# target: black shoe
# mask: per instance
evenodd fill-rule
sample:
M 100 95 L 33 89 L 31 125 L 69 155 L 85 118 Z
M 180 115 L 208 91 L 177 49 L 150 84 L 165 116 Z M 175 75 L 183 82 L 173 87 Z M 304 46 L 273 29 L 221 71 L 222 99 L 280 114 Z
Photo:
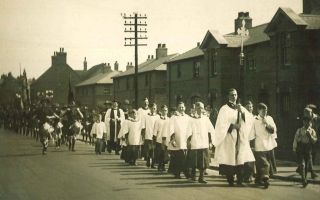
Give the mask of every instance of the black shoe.
M 175 175 L 174 178 L 177 179 L 181 179 L 181 176 L 179 175 Z
M 229 187 L 234 187 L 234 182 L 230 182 L 229 185 Z
M 306 181 L 304 182 L 302 183 L 304 184 L 302 184 L 304 188 L 308 185 L 308 182 Z
M 150 160 L 147 160 L 146 165 L 148 167 L 150 167 Z
M 199 177 L 198 181 L 199 183 L 203 183 L 206 184 L 208 182 L 206 181 L 202 178 L 200 179 Z
M 109 149 L 106 151 L 109 153 L 111 153 L 111 150 Z
M 311 178 L 314 179 L 317 177 L 318 177 L 318 175 L 314 173 L 315 174 L 311 174 Z
M 265 189 L 267 189 L 268 188 L 270 184 L 269 184 L 268 180 L 264 180 L 263 184 Z
M 244 183 L 240 182 L 237 182 L 237 187 L 247 187 Z
M 264 184 L 261 180 L 257 179 L 256 180 L 255 178 L 254 183 L 261 186 L 261 185 L 265 185 Z

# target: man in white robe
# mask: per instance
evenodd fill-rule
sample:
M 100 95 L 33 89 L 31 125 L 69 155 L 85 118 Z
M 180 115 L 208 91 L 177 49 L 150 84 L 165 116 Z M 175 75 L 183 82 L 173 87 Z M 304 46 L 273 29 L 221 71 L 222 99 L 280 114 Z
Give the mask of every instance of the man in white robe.
M 121 127 L 121 123 L 124 122 L 125 118 L 124 113 L 122 109 L 118 108 L 118 102 L 114 100 L 111 108 L 107 110 L 104 121 L 106 125 L 107 133 L 107 150 L 110 154 L 112 150 L 114 150 L 116 155 L 120 155 L 119 152 L 121 147 L 120 146 L 120 140 L 118 139 L 118 135 Z
M 241 104 L 236 105 L 238 95 L 236 90 L 232 88 L 228 90 L 228 96 L 229 102 L 220 109 L 216 124 L 215 135 L 215 144 L 216 148 L 215 153 L 215 162 L 219 164 L 219 168 L 220 174 L 226 175 L 227 180 L 230 186 L 234 186 L 234 175 L 237 174 L 237 185 L 242 186 L 246 186 L 242 184 L 243 178 L 243 167 L 245 162 L 254 161 L 254 157 L 250 148 L 248 141 L 246 138 L 247 126 L 246 128 L 245 116 L 247 113 L 246 109 L 240 105 Z

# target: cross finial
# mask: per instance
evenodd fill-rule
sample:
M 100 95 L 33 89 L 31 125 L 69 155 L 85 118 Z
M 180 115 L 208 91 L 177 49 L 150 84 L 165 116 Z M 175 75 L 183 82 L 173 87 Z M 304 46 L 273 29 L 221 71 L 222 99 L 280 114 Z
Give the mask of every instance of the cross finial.
M 242 20 L 242 26 L 240 29 L 239 27 L 237 31 L 238 35 L 239 35 L 243 37 L 245 36 L 249 36 L 249 31 L 245 29 L 245 20 Z

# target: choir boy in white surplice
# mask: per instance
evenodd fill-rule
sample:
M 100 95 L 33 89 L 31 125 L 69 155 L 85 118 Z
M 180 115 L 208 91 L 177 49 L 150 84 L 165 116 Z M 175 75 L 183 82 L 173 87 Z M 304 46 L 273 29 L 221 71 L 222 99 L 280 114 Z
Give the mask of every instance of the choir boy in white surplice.
M 230 187 L 234 186 L 234 175 L 237 174 L 237 184 L 240 186 L 244 186 L 242 182 L 243 180 L 243 167 L 245 162 L 254 161 L 254 157 L 252 153 L 248 142 L 245 136 L 247 129 L 245 119 L 245 117 L 248 113 L 246 109 L 240 105 L 241 104 L 236 105 L 238 95 L 236 90 L 232 88 L 228 90 L 228 97 L 229 101 L 226 105 L 222 106 L 219 112 L 215 128 L 215 147 L 216 145 L 215 154 L 215 162 L 219 164 L 219 170 L 220 174 L 225 175 Z
M 177 108 L 176 107 L 172 107 L 170 111 L 170 118 L 164 124 L 162 130 L 162 135 L 163 145 L 164 145 L 167 152 L 166 159 L 170 160 L 169 162 L 168 173 L 172 173 L 172 168 L 171 157 L 171 151 L 169 151 L 173 148 L 171 143 L 170 142 L 170 123 L 173 119 L 177 112 Z
M 188 150 L 189 148 L 187 161 L 188 163 L 188 167 L 192 168 L 191 174 L 191 178 L 194 182 L 196 179 L 196 169 L 197 167 L 200 173 L 198 181 L 200 183 L 208 183 L 203 179 L 204 174 L 204 170 L 210 166 L 210 162 L 209 143 L 212 147 L 214 142 L 214 137 L 215 131 L 213 126 L 208 117 L 203 113 L 205 112 L 203 103 L 197 102 L 195 106 L 196 113 L 194 115 L 190 120 L 187 130 L 187 135 L 189 136 L 188 140 L 190 141 L 190 145 L 188 145 Z
M 190 175 L 186 164 L 187 144 L 187 140 L 188 138 L 187 133 L 187 129 L 189 122 L 190 118 L 191 117 L 186 114 L 185 113 L 185 105 L 182 101 L 178 105 L 177 114 L 171 118 L 169 125 L 169 131 L 171 147 L 170 146 L 171 157 L 171 161 L 172 171 L 176 179 L 177 178 L 181 178 L 180 173 L 182 172 L 185 174 L 186 178 L 190 178 Z
M 118 139 L 118 135 L 121 128 L 121 124 L 125 119 L 124 113 L 122 109 L 118 108 L 118 102 L 115 100 L 114 100 L 111 108 L 107 110 L 104 121 L 106 125 L 107 131 L 107 150 L 110 154 L 112 150 L 114 150 L 116 155 L 119 155 L 120 147 L 120 140 Z
M 104 122 L 100 120 L 102 119 L 102 117 L 101 113 L 100 115 L 99 113 L 97 122 L 94 123 L 92 127 L 90 135 L 96 138 L 95 147 L 95 153 L 97 154 L 101 154 L 102 148 L 102 146 L 103 138 L 107 137 L 106 136 L 106 127 Z
M 269 185 L 268 178 L 269 180 L 269 174 L 273 175 L 276 171 L 275 159 L 273 149 L 277 147 L 277 143 L 275 139 L 277 138 L 277 133 L 276 126 L 272 117 L 267 115 L 267 106 L 263 103 L 258 103 L 258 109 L 259 115 L 255 119 L 252 127 L 250 132 L 249 139 L 251 140 L 255 139 L 254 143 L 255 148 L 256 168 L 257 172 L 255 178 L 255 183 L 262 185 L 267 189 Z
M 143 117 L 142 118 L 142 137 L 144 141 L 143 157 L 147 158 L 146 159 L 146 166 L 149 167 L 150 167 L 150 163 L 152 158 L 151 168 L 155 168 L 154 155 L 153 135 L 154 127 L 155 122 L 161 117 L 156 113 L 157 109 L 157 106 L 154 102 L 153 104 L 150 104 L 150 113 L 149 113 Z
M 155 122 L 154 129 L 153 133 L 155 146 L 154 151 L 154 157 L 155 163 L 158 163 L 158 171 L 165 171 L 165 165 L 164 158 L 165 146 L 163 145 L 163 141 L 162 130 L 164 127 L 165 122 L 169 121 L 169 117 L 167 116 L 168 110 L 167 106 L 166 105 L 162 105 L 164 106 L 161 106 L 161 114 L 160 119 L 159 119 Z
M 149 104 L 149 102 L 148 98 L 144 98 L 143 101 L 143 106 L 138 109 L 138 115 L 139 119 L 143 120 L 141 119 L 144 117 L 149 113 L 150 113 Z M 141 142 L 140 142 L 141 144 L 139 152 L 140 155 L 138 156 L 141 158 L 143 158 L 142 152 L 144 148 L 144 141 L 142 140 L 142 136 L 141 138 Z M 146 158 L 145 159 L 146 161 Z
M 130 118 L 124 127 L 123 132 L 125 135 L 128 147 L 127 154 L 130 166 L 131 165 L 137 165 L 136 162 L 136 161 L 139 157 L 139 153 L 141 137 L 141 131 L 142 127 L 141 120 L 138 116 L 138 111 L 134 109 L 135 110 L 129 111 L 129 118 Z

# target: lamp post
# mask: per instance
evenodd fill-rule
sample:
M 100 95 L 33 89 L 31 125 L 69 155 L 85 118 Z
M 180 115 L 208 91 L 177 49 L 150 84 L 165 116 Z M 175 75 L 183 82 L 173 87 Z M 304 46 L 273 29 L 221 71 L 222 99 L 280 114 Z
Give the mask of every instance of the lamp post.
M 246 36 L 249 36 L 249 32 L 246 28 L 245 30 L 245 20 L 242 20 L 242 27 L 238 28 L 237 33 L 239 34 L 241 38 L 241 52 L 239 56 L 240 60 L 240 64 L 239 77 L 239 91 L 240 97 L 242 97 L 243 95 L 243 76 L 244 66 L 243 68 L 244 62 L 243 63 L 244 59 L 243 46 L 244 39 L 242 39 Z M 239 101 L 240 101 L 241 98 L 240 98 Z

